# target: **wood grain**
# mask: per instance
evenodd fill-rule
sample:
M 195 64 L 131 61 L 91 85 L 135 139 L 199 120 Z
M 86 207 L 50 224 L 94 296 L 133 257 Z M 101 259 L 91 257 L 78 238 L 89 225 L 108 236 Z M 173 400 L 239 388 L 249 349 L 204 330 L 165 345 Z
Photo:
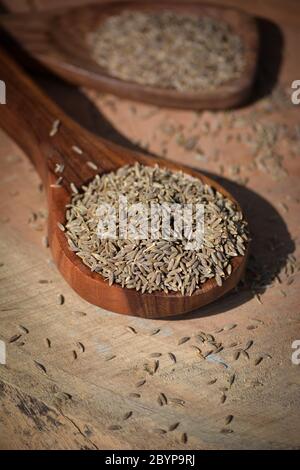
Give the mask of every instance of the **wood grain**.
M 275 181 L 271 173 L 255 167 L 255 159 L 248 146 L 227 136 L 234 135 L 248 136 L 250 126 L 233 130 L 228 123 L 228 117 L 248 118 L 255 114 L 257 124 L 267 128 L 281 123 L 291 131 L 299 124 L 299 106 L 270 106 L 271 98 L 267 96 L 233 113 L 200 113 L 160 109 L 86 91 L 90 100 L 78 100 L 79 93 L 48 78 L 47 89 L 56 89 L 57 100 L 78 116 L 102 136 L 106 131 L 105 122 L 110 122 L 119 133 L 160 155 L 167 149 L 166 157 L 214 174 L 223 172 L 223 181 L 240 200 L 249 217 L 255 237 L 252 248 L 262 262 L 260 274 L 282 258 L 282 272 L 274 271 L 281 278 L 261 294 L 262 305 L 258 303 L 247 287 L 205 307 L 200 318 L 198 312 L 175 320 L 152 320 L 116 315 L 85 302 L 65 282 L 51 261 L 51 254 L 41 241 L 46 234 L 46 197 L 40 186 L 40 180 L 24 153 L 0 129 L 0 339 L 7 343 L 7 366 L 0 365 L 0 449 L 7 449 L 117 449 L 166 449 L 170 450 L 239 449 L 300 449 L 299 390 L 299 366 L 291 364 L 292 342 L 300 337 L 299 308 L 300 276 L 296 272 L 290 285 L 284 273 L 286 256 L 293 253 L 299 261 L 300 249 L 299 201 L 300 197 L 300 167 L 296 141 L 280 138 L 279 150 L 287 174 Z M 299 61 L 295 60 L 300 39 L 300 6 L 298 1 L 244 0 L 242 5 L 245 10 L 275 22 L 284 36 L 284 55 L 278 79 L 282 87 L 300 76 Z M 200 331 L 212 332 L 228 324 L 238 324 L 235 329 L 215 335 L 227 346 L 236 341 L 243 348 L 249 339 L 255 340 L 248 352 L 251 359 L 232 360 L 233 352 L 226 347 L 216 358 L 227 362 L 229 370 L 216 362 L 200 359 L 189 345 L 197 343 L 194 334 Z M 197 136 L 205 158 L 200 159 L 196 149 L 187 151 L 171 137 L 167 140 L 162 123 L 171 124 L 188 138 Z M 163 352 L 157 374 L 148 377 L 139 399 L 129 398 L 129 393 L 136 391 L 134 384 L 144 376 L 143 366 L 154 352 Z M 160 391 L 171 397 L 185 398 L 185 406 L 158 406 L 157 396 Z M 208 120 L 213 128 L 221 122 L 223 131 L 216 137 L 203 135 L 202 124 Z M 234 372 L 236 381 L 229 389 L 226 402 L 220 406 L 220 388 L 228 386 L 228 376 Z M 168 426 L 179 421 L 179 428 L 162 436 L 155 434 L 154 429 Z M 229 413 L 235 416 L 230 426 L 234 433 L 226 435 L 220 432 Z M 49 9 L 60 1 L 37 0 L 39 8 Z M 273 358 L 266 358 L 256 367 L 254 361 L 260 353 L 269 353 Z M 36 367 L 34 361 L 40 362 L 47 368 L 47 376 Z M 184 336 L 191 336 L 191 340 L 180 347 L 177 342 Z M 58 294 L 64 294 L 65 303 L 58 307 L 56 300 Z M 134 415 L 124 425 L 122 418 L 131 409 Z M 25 0 L 8 0 L 9 6 L 25 4 Z M 188 444 L 180 442 L 181 432 L 188 432 Z M 110 424 L 122 424 L 122 431 L 109 430 Z M 173 364 L 168 357 L 170 350 L 177 356 L 177 363 Z M 220 2 L 240 6 L 240 0 L 223 0 Z M 9 343 L 10 337 L 22 333 L 20 341 Z M 273 237 L 278 238 L 278 249 L 271 251 Z M 27 335 L 18 328 L 20 324 L 30 329 Z M 132 334 L 125 328 L 129 325 L 136 329 L 137 335 Z M 85 353 L 80 352 L 77 342 L 84 343 Z M 159 334 L 150 337 L 152 329 L 161 329 Z M 112 361 L 105 361 L 110 354 L 118 356 Z M 77 360 L 73 358 L 73 349 L 79 352 Z M 240 166 L 240 176 L 232 171 Z M 46 338 L 51 339 L 51 348 L 47 346 Z M 247 177 L 249 182 L 236 182 Z
M 62 14 L 52 15 L 43 13 L 40 17 L 37 15 L 2 17 L 2 24 L 28 51 L 32 55 L 56 73 L 72 83 L 89 86 L 103 92 L 113 93 L 118 96 L 157 105 L 187 109 L 223 109 L 239 105 L 247 100 L 255 77 L 259 43 L 257 27 L 254 19 L 246 14 L 236 9 L 209 6 L 187 2 L 180 4 L 168 1 L 157 3 L 128 2 L 115 5 L 92 5 L 67 11 Z M 124 10 L 151 11 L 162 11 L 167 8 L 179 13 L 191 13 L 201 16 L 207 16 L 227 22 L 234 32 L 241 37 L 244 45 L 245 65 L 242 75 L 238 78 L 220 86 L 214 91 L 181 92 L 174 90 L 142 85 L 137 83 L 125 81 L 111 76 L 95 62 L 86 43 L 86 37 L 89 32 L 96 29 L 98 25 L 108 17 L 119 13 Z

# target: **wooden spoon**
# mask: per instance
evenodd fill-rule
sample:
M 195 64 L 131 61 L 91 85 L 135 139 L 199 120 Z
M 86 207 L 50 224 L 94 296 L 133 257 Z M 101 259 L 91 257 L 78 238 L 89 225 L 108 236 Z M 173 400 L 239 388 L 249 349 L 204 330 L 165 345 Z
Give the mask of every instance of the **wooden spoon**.
M 2 25 L 26 48 L 28 52 L 57 74 L 73 83 L 87 86 L 122 97 L 162 106 L 190 109 L 222 109 L 239 105 L 247 99 L 255 76 L 258 48 L 258 33 L 256 24 L 254 19 L 245 13 L 233 8 L 208 5 L 204 5 L 200 3 L 163 1 L 153 3 L 140 1 L 114 4 L 89 5 L 55 14 L 51 13 L 32 13 L 25 15 L 6 15 L 1 18 Z M 201 16 L 208 16 L 228 23 L 236 34 L 240 36 L 244 44 L 245 56 L 245 67 L 241 76 L 223 85 L 212 91 L 180 92 L 176 90 L 159 88 L 121 80 L 111 76 L 95 62 L 86 43 L 86 37 L 89 32 L 96 29 L 99 24 L 111 15 L 117 14 L 124 10 L 153 11 L 159 12 L 167 9 L 180 13 L 190 13 Z
M 137 161 L 152 166 L 156 164 L 175 170 L 181 170 L 212 186 L 224 195 L 235 202 L 234 198 L 221 186 L 211 179 L 197 172 L 174 163 L 127 150 L 110 142 L 92 135 L 75 123 L 58 108 L 4 52 L 0 50 L 0 78 L 6 83 L 7 95 L 7 104 L 0 107 L 0 126 L 20 145 L 37 169 L 47 191 L 49 215 L 48 224 L 49 241 L 55 263 L 65 279 L 78 294 L 89 302 L 115 312 L 150 318 L 156 318 L 179 314 L 193 310 L 215 300 L 236 286 L 244 271 L 247 255 L 235 257 L 232 261 L 232 273 L 219 288 L 214 279 L 209 280 L 191 296 L 183 296 L 177 292 L 167 294 L 160 292 L 142 294 L 136 291 L 115 285 L 110 286 L 99 274 L 90 271 L 75 253 L 69 250 L 66 236 L 58 227 L 58 223 L 65 224 L 65 206 L 70 200 L 70 183 L 72 182 L 78 187 L 92 178 L 96 173 L 86 163 L 90 160 L 97 165 L 99 174 L 115 170 L 126 164 L 132 164 Z M 50 187 L 57 179 L 54 169 L 58 163 L 64 165 L 62 188 Z M 55 120 L 61 122 L 58 131 L 52 138 L 49 134 Z M 81 155 L 74 151 L 75 146 L 83 150 Z

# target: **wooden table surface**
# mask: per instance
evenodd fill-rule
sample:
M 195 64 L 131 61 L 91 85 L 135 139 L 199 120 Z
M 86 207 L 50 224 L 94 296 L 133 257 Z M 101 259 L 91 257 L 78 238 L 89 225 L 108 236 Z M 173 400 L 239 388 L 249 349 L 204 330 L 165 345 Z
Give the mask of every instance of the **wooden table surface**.
M 41 84 L 70 114 L 94 132 L 129 146 L 135 145 L 146 150 L 203 170 L 218 178 L 239 198 L 250 221 L 252 234 L 252 254 L 245 280 L 237 290 L 214 304 L 180 319 L 155 321 L 122 316 L 89 305 L 72 292 L 57 272 L 45 243 L 47 214 L 45 196 L 36 173 L 24 155 L 4 133 L 0 132 L 0 339 L 6 342 L 7 364 L 0 367 L 0 449 L 273 449 L 300 448 L 300 366 L 292 363 L 292 342 L 300 338 L 299 216 L 300 200 L 300 106 L 291 104 L 290 87 L 292 81 L 300 78 L 300 66 L 297 51 L 300 41 L 300 2 L 261 1 L 241 2 L 246 9 L 265 19 L 259 21 L 264 45 L 258 79 L 252 101 L 243 108 L 228 112 L 190 112 L 159 109 L 84 90 L 79 91 L 52 78 L 38 77 Z M 210 347 L 207 341 L 202 344 L 196 334 L 212 333 L 225 349 L 202 360 L 193 345 L 208 353 Z M 158 370 L 152 375 L 154 360 L 159 360 Z M 63 305 L 57 304 L 60 293 L 65 297 Z M 179 345 L 181 337 L 191 337 L 186 343 Z M 158 402 L 165 396 L 168 402 L 162 406 Z M 168 430 L 174 423 L 180 423 L 174 431 Z M 158 359 L 151 357 L 152 353 L 162 353 Z M 137 388 L 137 382 L 146 379 L 145 384 Z M 41 7 L 43 2 L 35 1 L 35 7 Z M 176 364 L 171 359 L 170 352 L 176 356 Z M 242 4 L 236 0 L 228 4 Z

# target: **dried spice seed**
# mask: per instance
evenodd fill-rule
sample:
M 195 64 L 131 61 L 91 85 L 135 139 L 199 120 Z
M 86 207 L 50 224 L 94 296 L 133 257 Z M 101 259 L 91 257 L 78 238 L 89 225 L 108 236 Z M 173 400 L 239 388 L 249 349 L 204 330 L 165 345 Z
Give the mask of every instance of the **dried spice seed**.
M 170 432 L 171 432 L 177 429 L 180 424 L 180 422 L 176 422 L 172 424 L 171 424 L 168 429 Z
M 75 145 L 73 145 L 72 148 L 73 151 L 79 155 L 82 155 L 83 153 L 82 149 Z
M 171 360 L 175 365 L 177 361 L 176 355 L 170 352 L 169 351 L 168 355 Z
M 181 345 L 187 342 L 192 338 L 189 337 L 184 337 L 180 339 L 179 338 L 178 345 Z
M 178 13 L 166 10 L 158 13 L 152 12 L 124 11 L 120 14 L 109 17 L 87 36 L 86 40 L 95 61 L 111 75 L 120 79 L 145 85 L 174 89 L 181 91 L 211 90 L 216 88 L 224 83 L 240 77 L 245 65 L 244 48 L 242 40 L 234 32 L 227 23 L 207 16 L 199 16 L 186 13 Z M 191 136 L 184 145 L 187 150 L 193 150 L 197 144 L 197 138 Z M 159 54 L 156 52 L 159 45 Z
M 57 304 L 59 305 L 63 305 L 65 301 L 64 296 L 61 294 L 60 293 L 57 297 Z
M 151 353 L 150 356 L 152 358 L 157 358 L 162 356 L 162 354 L 160 353 Z
M 42 364 L 34 360 L 34 362 L 38 369 L 42 371 L 43 373 L 47 374 L 47 372 L 46 367 Z
M 204 184 L 199 180 L 185 174 L 157 167 L 149 167 L 138 164 L 131 166 L 120 167 L 119 171 L 96 176 L 89 185 L 82 188 L 82 192 L 73 194 L 71 202 L 66 208 L 66 217 L 65 232 L 71 250 L 93 271 L 104 277 L 110 285 L 116 284 L 145 293 L 160 291 L 169 292 L 179 292 L 184 295 L 191 295 L 208 280 L 218 275 L 226 279 L 225 269 L 230 259 L 238 254 L 236 249 L 240 236 L 247 243 L 247 225 L 235 204 L 212 188 Z M 207 214 L 206 229 L 202 247 L 196 250 L 186 250 L 185 245 L 189 239 L 184 237 L 179 240 L 147 239 L 140 240 L 100 238 L 96 232 L 99 221 L 96 211 L 100 204 L 109 203 L 116 211 L 119 207 L 119 194 L 126 195 L 128 204 L 143 203 L 149 210 L 149 218 L 151 201 L 161 204 L 166 203 L 196 204 L 202 202 L 206 204 Z M 221 233 L 226 233 L 227 237 L 221 237 Z M 160 217 L 159 227 L 163 223 Z M 118 222 L 116 230 L 120 229 Z
M 233 329 L 238 325 L 236 324 L 232 323 L 234 324 L 229 324 L 224 326 L 223 329 L 225 331 L 229 331 Z
M 235 374 L 231 374 L 233 375 L 230 375 L 229 379 L 229 383 L 230 387 L 232 386 L 235 380 Z
M 162 435 L 167 433 L 167 431 L 163 429 L 159 428 L 155 428 L 153 431 L 154 433 Z
M 211 385 L 212 385 L 216 383 L 217 382 L 217 378 L 215 378 L 211 380 L 206 384 Z
M 119 425 L 110 425 L 108 428 L 108 430 L 115 431 L 120 430 L 123 428 Z
M 260 364 L 262 362 L 263 358 L 261 355 L 260 357 L 256 358 L 254 362 L 255 367 L 256 366 Z
M 228 415 L 225 419 L 225 425 L 227 425 L 231 423 L 234 417 L 233 415 Z
M 77 342 L 77 344 L 76 342 L 77 346 L 81 351 L 83 354 L 85 351 L 85 347 L 83 343 L 81 342 Z
M 107 362 L 112 360 L 116 358 L 118 356 L 114 355 L 110 355 L 106 357 L 105 360 Z
M 129 397 L 134 398 L 139 398 L 142 396 L 140 394 L 136 393 L 131 393 L 130 392 Z
M 95 164 L 91 161 L 87 161 L 87 166 L 93 170 L 97 171 L 98 169 L 97 165 Z
M 248 351 L 242 350 L 241 351 L 241 355 L 242 355 L 247 359 L 249 360 L 250 358 L 248 353 L 246 352 Z
M 50 131 L 49 134 L 50 137 L 54 137 L 58 131 L 61 123 L 59 119 L 57 119 L 53 122 L 52 127 Z
M 58 222 L 57 221 L 57 225 L 59 229 L 63 232 L 65 231 L 65 229 L 64 225 Z
M 13 343 L 17 341 L 22 337 L 22 334 L 17 334 L 13 335 L 9 340 L 9 343 Z
M 150 337 L 151 336 L 157 335 L 160 331 L 160 328 L 155 328 L 157 329 L 153 329 L 150 333 Z
M 51 340 L 48 338 L 45 339 L 45 340 L 47 344 L 48 348 L 51 348 Z
M 127 331 L 128 331 L 134 334 L 137 334 L 137 331 L 131 326 L 126 326 Z
M 225 402 L 227 398 L 228 397 L 224 394 L 223 394 L 220 399 L 220 403 L 222 404 L 225 403 Z
M 159 397 L 164 405 L 167 405 L 168 401 L 168 400 L 165 394 L 161 392 L 159 395 Z
M 187 433 L 182 433 L 181 437 L 180 439 L 183 444 L 186 444 L 188 442 L 188 438 Z
M 185 400 L 178 398 L 169 398 L 169 403 L 182 406 L 185 405 Z
M 141 380 L 136 383 L 136 387 L 138 388 L 143 386 L 146 382 L 146 381 L 147 380 L 143 379 Z
M 133 412 L 131 411 L 128 412 L 123 415 L 123 419 L 124 421 L 127 420 L 132 416 Z
M 233 433 L 233 430 L 228 428 L 222 428 L 220 432 L 224 434 L 229 434 Z
M 72 352 L 74 360 L 77 360 L 78 356 L 76 351 L 74 349 Z
M 246 344 L 244 350 L 244 351 L 248 351 L 246 350 L 250 349 L 254 342 L 252 341 L 254 340 L 249 340 Z
M 241 351 L 239 350 L 235 351 L 235 352 L 233 356 L 233 359 L 236 360 L 238 360 L 240 356 Z
M 160 396 L 158 396 L 157 401 L 159 405 L 159 406 L 163 406 L 164 404 L 164 403 Z

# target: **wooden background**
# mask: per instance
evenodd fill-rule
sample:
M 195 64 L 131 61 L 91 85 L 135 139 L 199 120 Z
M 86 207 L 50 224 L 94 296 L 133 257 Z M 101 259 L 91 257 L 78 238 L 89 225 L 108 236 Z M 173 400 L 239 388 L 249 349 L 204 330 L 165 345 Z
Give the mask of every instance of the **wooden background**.
M 128 146 L 135 146 L 223 177 L 222 181 L 240 200 L 251 222 L 253 254 L 245 280 L 238 290 L 212 305 L 180 319 L 152 321 L 122 316 L 88 305 L 69 289 L 54 267 L 45 241 L 47 216 L 44 195 L 37 176 L 24 155 L 4 133 L 0 131 L 0 337 L 7 344 L 7 365 L 0 365 L 0 449 L 177 449 L 182 448 L 207 449 L 300 448 L 300 367 L 291 363 L 292 341 L 300 339 L 299 280 L 299 246 L 300 106 L 291 105 L 290 82 L 300 78 L 298 51 L 300 40 L 300 3 L 296 1 L 235 1 L 222 2 L 240 6 L 260 17 L 263 47 L 257 83 L 251 101 L 240 110 L 212 113 L 207 111 L 199 113 L 161 109 L 101 95 L 87 90 L 78 90 L 46 75 L 36 77 L 47 92 L 79 122 L 94 132 Z M 210 345 L 201 345 L 195 335 L 200 332 L 211 333 L 224 327 L 223 331 L 213 334 L 224 347 L 223 351 L 201 359 L 192 345 L 196 345 L 207 352 Z M 11 10 L 59 6 L 63 2 L 25 1 L 5 1 Z M 150 374 L 154 359 L 149 355 L 160 352 L 158 369 L 154 375 Z M 254 341 L 252 346 L 236 360 L 237 351 L 244 348 L 249 340 Z M 169 402 L 161 407 L 158 402 L 159 393 L 165 394 Z M 169 426 L 178 422 L 178 429 L 161 434 L 157 430 L 168 430 Z M 65 303 L 58 306 L 58 294 L 64 294 Z M 178 346 L 181 337 L 191 337 L 187 343 Z M 176 355 L 176 365 L 170 360 L 169 351 Z M 232 423 L 225 425 L 228 415 L 234 416 Z M 142 379 L 147 382 L 139 388 L 135 385 Z M 131 397 L 130 393 L 140 393 L 140 398 Z M 127 412 L 133 415 L 124 421 Z

